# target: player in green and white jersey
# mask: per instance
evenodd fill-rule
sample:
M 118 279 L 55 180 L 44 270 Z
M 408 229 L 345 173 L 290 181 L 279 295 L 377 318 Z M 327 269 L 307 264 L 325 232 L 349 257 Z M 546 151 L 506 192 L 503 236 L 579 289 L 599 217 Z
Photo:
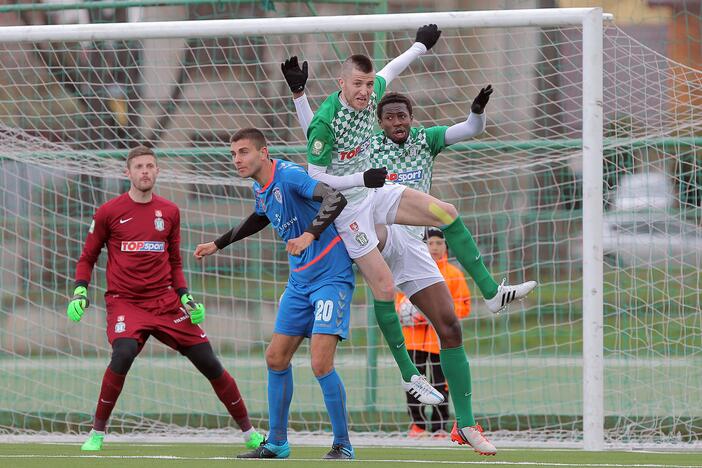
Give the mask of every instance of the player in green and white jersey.
M 377 187 L 375 177 L 384 170 L 371 168 L 372 139 L 359 141 L 371 126 L 364 118 L 376 105 L 378 97 L 383 93 L 387 75 L 386 70 L 396 59 L 378 73 L 380 79 L 374 78 L 370 61 L 366 64 L 353 55 L 344 65 L 340 81 L 341 91 L 329 97 L 311 119 L 311 112 L 301 112 L 308 104 L 303 96 L 306 67 L 300 68 L 295 57 L 283 64 L 283 72 L 296 98 L 295 102 L 303 128 L 309 123 L 308 135 L 308 157 L 310 174 L 340 190 L 353 190 L 349 195 L 344 191 L 344 195 L 353 200 L 338 219 L 336 224 L 351 256 L 359 266 L 374 293 L 376 315 L 381 329 L 400 368 L 406 390 L 409 376 L 414 381 L 415 366 L 403 360 L 406 353 L 399 323 L 393 311 L 391 318 L 380 306 L 384 306 L 383 296 L 388 294 L 387 284 L 392 282 L 392 274 L 385 264 L 378 261 L 377 240 L 374 224 L 430 225 L 442 228 L 449 244 L 464 267 L 475 280 L 487 301 L 488 307 L 495 312 L 513 300 L 522 298 L 536 286 L 535 281 L 514 286 L 498 285 L 491 277 L 470 234 L 461 221 L 454 207 L 424 193 L 394 183 L 371 191 L 358 186 Z M 349 78 L 356 87 L 347 86 Z M 350 104 L 342 109 L 341 104 Z

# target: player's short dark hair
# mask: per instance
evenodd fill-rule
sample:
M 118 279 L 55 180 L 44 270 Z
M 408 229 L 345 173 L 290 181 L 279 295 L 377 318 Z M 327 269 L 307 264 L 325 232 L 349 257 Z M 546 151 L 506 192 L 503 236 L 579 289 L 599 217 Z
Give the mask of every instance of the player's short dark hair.
M 432 237 L 438 237 L 443 239 L 445 238 L 444 233 L 440 229 L 432 228 L 428 228 L 426 232 L 426 239 L 428 239 Z
M 413 111 L 411 102 L 409 98 L 405 95 L 396 92 L 392 92 L 384 95 L 377 105 L 377 116 L 380 121 L 382 116 L 382 112 L 385 105 L 393 103 L 398 103 L 405 104 L 409 112 L 410 116 L 413 115 Z
M 267 146 L 266 139 L 264 135 L 260 130 L 256 128 L 251 127 L 242 129 L 233 134 L 230 139 L 230 144 L 246 139 L 250 140 L 258 150 L 266 146 Z
M 128 153 L 126 163 L 129 168 L 131 160 L 137 157 L 146 155 L 150 155 L 156 158 L 155 151 L 151 148 L 142 144 L 131 149 Z
M 342 65 L 342 71 L 350 66 L 357 69 L 363 73 L 371 73 L 374 69 L 373 64 L 370 58 L 365 55 L 361 54 L 355 54 L 350 56 L 346 59 Z

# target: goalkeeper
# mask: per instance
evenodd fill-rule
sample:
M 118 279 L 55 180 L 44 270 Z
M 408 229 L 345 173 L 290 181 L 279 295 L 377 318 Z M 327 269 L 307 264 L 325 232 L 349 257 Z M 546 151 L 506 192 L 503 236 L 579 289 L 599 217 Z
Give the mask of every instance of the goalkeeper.
M 376 150 L 371 148 L 377 103 L 384 93 L 386 84 L 408 66 L 411 61 L 432 47 L 441 34 L 435 24 L 419 28 L 415 42 L 411 48 L 385 66 L 376 76 L 369 58 L 354 54 L 343 63 L 339 82 L 341 90 L 328 97 L 313 116 L 303 92 L 307 77 L 307 64 L 300 68 L 296 56 L 282 64 L 282 70 L 294 96 L 300 122 L 308 137 L 308 172 L 314 177 L 342 191 L 349 201 L 349 205 L 335 223 L 351 257 L 356 262 L 374 294 L 375 314 L 379 325 L 402 374 L 404 388 L 425 403 L 437 404 L 444 400 L 420 375 L 405 348 L 399 321 L 394 311 L 393 300 L 394 286 L 391 272 L 377 248 L 378 240 L 373 224 L 396 224 L 439 227 L 444 232 L 447 242 L 461 264 L 476 282 L 491 312 L 498 312 L 513 301 L 524 297 L 537 285 L 534 281 L 513 285 L 497 284 L 486 268 L 476 244 L 454 207 L 423 192 L 400 185 L 384 186 L 387 170 L 370 168 L 371 156 Z M 463 134 L 470 125 L 467 121 L 454 126 L 459 138 L 468 138 Z M 411 159 L 409 145 L 398 150 Z
M 92 429 L 81 449 L 87 451 L 101 450 L 108 421 L 122 390 L 129 369 L 150 335 L 186 356 L 209 381 L 217 395 L 243 432 L 246 447 L 258 447 L 264 438 L 252 427 L 244 401 L 233 378 L 223 367 L 215 355 L 205 332 L 200 325 L 206 316 L 203 304 L 195 303 L 186 286 L 180 253 L 180 214 L 177 205 L 152 193 L 159 170 L 154 150 L 140 145 L 128 152 L 126 172 L 131 184 L 129 191 L 109 201 L 98 208 L 89 229 L 83 250 L 76 267 L 74 293 L 67 310 L 68 319 L 79 322 L 88 306 L 87 291 L 93 268 L 105 243 L 108 250 L 106 304 L 107 338 L 112 347 L 112 357 L 103 377 Z
M 268 396 L 270 431 L 268 439 L 253 451 L 239 455 L 239 458 L 288 458 L 290 451 L 287 436 L 288 417 L 293 393 L 293 375 L 291 360 L 304 338 L 309 337 L 312 369 L 318 381 L 331 423 L 334 438 L 331 449 L 324 459 L 354 459 L 354 452 L 349 439 L 346 408 L 346 394 L 343 382 L 334 367 L 334 356 L 338 342 L 348 337 L 351 300 L 355 284 L 351 261 L 333 224 L 347 202 L 341 193 L 311 178 L 301 166 L 269 157 L 265 137 L 257 128 L 247 128 L 239 131 L 231 137 L 231 151 L 235 167 L 241 177 L 254 179 L 255 211 L 239 225 L 212 242 L 198 245 L 193 255 L 199 259 L 212 254 L 232 243 L 254 234 L 271 224 L 286 244 L 290 269 L 288 283 L 281 297 L 272 338 L 265 354 L 268 371 Z

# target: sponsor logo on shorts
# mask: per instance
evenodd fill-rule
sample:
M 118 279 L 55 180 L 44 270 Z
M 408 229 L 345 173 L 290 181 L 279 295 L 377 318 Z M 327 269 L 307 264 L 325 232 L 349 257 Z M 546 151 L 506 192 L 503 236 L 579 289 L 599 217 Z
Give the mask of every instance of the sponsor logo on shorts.
M 359 230 L 358 223 L 356 222 L 354 222 L 349 225 L 350 229 L 354 232 L 357 232 Z
M 387 178 L 389 181 L 401 183 L 405 182 L 409 182 L 419 180 L 423 178 L 423 169 L 417 169 L 419 170 L 396 173 L 392 173 L 388 174 Z
M 190 317 L 188 314 L 186 314 L 172 321 L 174 322 L 172 323 L 177 324 L 186 320 Z M 181 309 L 182 311 L 182 308 Z
M 115 333 L 122 333 L 126 331 L 126 323 L 124 322 L 117 322 L 115 325 Z
M 126 252 L 165 252 L 165 243 L 161 241 L 121 241 L 121 251 Z

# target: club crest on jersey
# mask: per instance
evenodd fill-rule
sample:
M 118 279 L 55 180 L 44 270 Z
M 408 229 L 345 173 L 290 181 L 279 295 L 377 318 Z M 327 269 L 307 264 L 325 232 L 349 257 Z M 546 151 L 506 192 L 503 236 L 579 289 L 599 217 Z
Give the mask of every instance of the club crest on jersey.
M 117 322 L 124 322 L 125 320 L 125 316 L 123 315 L 119 315 L 117 318 Z
M 122 333 L 126 331 L 126 326 L 125 322 L 117 322 L 114 329 L 115 331 L 115 333 Z
M 154 219 L 154 225 L 156 230 L 159 231 L 164 231 L 165 227 L 165 224 L 163 218 L 159 217 L 158 217 Z
M 155 210 L 155 216 L 158 217 L 162 217 L 162 213 L 161 210 Z
M 282 204 L 283 198 L 282 200 L 282 195 L 280 189 L 277 187 L 275 187 L 273 191 L 273 195 L 276 201 L 280 204 Z

